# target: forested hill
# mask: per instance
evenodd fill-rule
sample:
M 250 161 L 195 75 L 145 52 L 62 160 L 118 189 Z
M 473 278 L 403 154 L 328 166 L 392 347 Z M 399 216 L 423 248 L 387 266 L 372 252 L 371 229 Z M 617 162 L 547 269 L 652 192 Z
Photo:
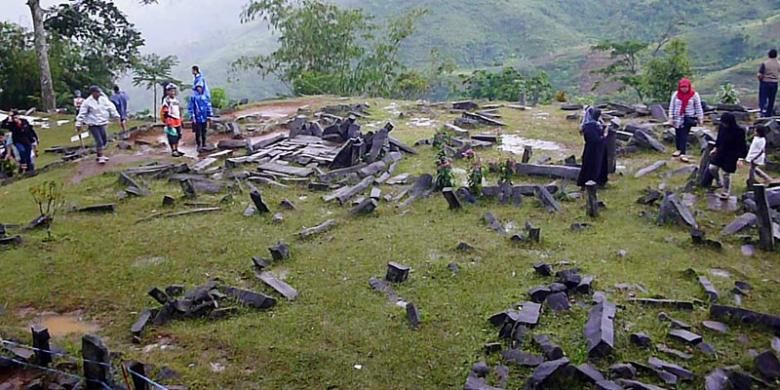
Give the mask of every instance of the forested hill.
M 429 63 L 431 48 L 455 61 L 463 73 L 480 68 L 512 66 L 522 69 L 542 68 L 550 72 L 555 86 L 573 93 L 589 93 L 592 82 L 589 71 L 604 65 L 604 59 L 594 54 L 589 47 L 601 40 L 639 40 L 651 43 L 649 53 L 665 36 L 682 37 L 688 42 L 698 83 L 705 92 L 713 93 L 722 82 L 730 81 L 742 88 L 754 88 L 755 66 L 780 35 L 780 0 L 692 0 L 682 1 L 660 0 L 473 0 L 467 1 L 433 0 L 336 0 L 338 4 L 351 7 L 362 7 L 379 21 L 397 16 L 412 8 L 424 8 L 430 11 L 419 23 L 417 32 L 404 47 L 403 54 L 406 63 L 420 68 Z M 229 44 L 209 53 L 189 53 L 200 58 L 199 62 L 213 65 L 226 64 L 249 51 L 272 49 L 273 44 L 265 27 L 256 26 L 247 34 L 247 26 L 241 26 L 241 39 L 228 39 Z M 264 95 L 279 91 L 278 87 L 268 90 L 269 84 L 244 75 L 240 95 Z

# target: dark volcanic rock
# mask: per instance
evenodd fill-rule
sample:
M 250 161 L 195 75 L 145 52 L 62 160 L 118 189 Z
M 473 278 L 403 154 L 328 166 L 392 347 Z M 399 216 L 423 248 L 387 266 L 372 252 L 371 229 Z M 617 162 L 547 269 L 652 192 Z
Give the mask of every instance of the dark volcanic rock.
M 543 357 L 539 355 L 535 355 L 518 349 L 512 349 L 502 352 L 503 362 L 515 364 L 521 366 L 530 367 L 534 367 L 538 366 L 544 362 Z
M 538 335 L 534 337 L 534 341 L 543 352 L 544 355 L 547 360 L 556 360 L 564 357 L 564 353 L 561 347 L 551 341 L 548 335 Z
M 702 341 L 702 336 L 686 330 L 682 329 L 672 329 L 668 334 L 669 337 L 688 344 L 692 345 L 696 345 Z
M 570 309 L 570 305 L 567 294 L 563 292 L 557 292 L 551 294 L 547 296 L 545 301 L 550 308 L 557 312 L 563 311 L 567 311 Z
M 529 390 L 534 389 L 545 389 L 544 384 L 561 369 L 569 365 L 569 359 L 564 357 L 560 359 L 545 362 L 539 365 L 534 371 L 531 377 L 527 382 L 525 388 Z
M 612 353 L 614 346 L 614 319 L 616 312 L 616 306 L 605 300 L 593 306 L 589 313 L 589 317 L 584 330 L 584 335 L 587 340 L 588 348 L 588 355 L 591 357 L 604 357 Z
M 637 374 L 637 370 L 634 366 L 630 364 L 618 363 L 613 365 L 609 367 L 609 374 L 611 378 L 631 379 L 635 378 Z
M 602 373 L 595 367 L 587 363 L 584 363 L 577 366 L 576 369 L 579 376 L 588 382 L 594 384 L 606 380 Z
M 387 266 L 388 267 L 385 279 L 390 282 L 395 283 L 401 283 L 407 280 L 410 271 L 410 267 L 405 265 L 394 262 L 389 262 Z
M 755 358 L 755 364 L 757 369 L 765 378 L 773 381 L 780 378 L 780 363 L 777 357 L 774 352 L 770 350 L 762 353 Z
M 552 268 L 549 264 L 543 263 L 537 263 L 533 265 L 535 272 L 542 276 L 551 276 L 552 274 Z

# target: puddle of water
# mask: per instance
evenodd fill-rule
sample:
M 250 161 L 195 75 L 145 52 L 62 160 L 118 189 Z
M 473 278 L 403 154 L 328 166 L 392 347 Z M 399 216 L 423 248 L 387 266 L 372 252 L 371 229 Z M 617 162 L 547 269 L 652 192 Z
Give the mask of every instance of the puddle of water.
M 47 315 L 36 320 L 36 323 L 48 329 L 49 333 L 52 337 L 61 337 L 71 335 L 82 335 L 95 332 L 99 330 L 99 326 L 90 322 L 81 320 L 77 315 Z
M 564 146 L 555 142 L 535 139 L 521 137 L 521 136 L 510 134 L 505 134 L 501 136 L 501 140 L 500 149 L 514 154 L 522 155 L 524 150 L 524 146 L 528 145 L 532 147 L 534 151 L 540 150 L 545 151 L 564 151 Z

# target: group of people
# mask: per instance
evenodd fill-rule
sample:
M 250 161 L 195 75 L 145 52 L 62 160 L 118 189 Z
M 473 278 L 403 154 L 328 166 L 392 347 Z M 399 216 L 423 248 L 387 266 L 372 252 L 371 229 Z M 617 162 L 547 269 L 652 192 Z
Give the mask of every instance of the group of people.
M 192 72 L 194 77 L 193 82 L 192 93 L 188 102 L 188 112 L 191 119 L 192 128 L 196 138 L 197 152 L 200 153 L 204 151 L 207 145 L 207 136 L 208 124 L 213 114 L 210 92 L 203 76 L 198 66 L 192 66 Z M 178 88 L 174 83 L 169 83 L 164 87 L 165 91 L 160 113 L 160 117 L 165 125 L 165 132 L 173 157 L 179 157 L 184 155 L 178 149 L 182 134 L 183 119 L 181 105 L 177 98 Z
M 719 130 L 714 148 L 710 151 L 708 171 L 710 184 L 714 181 L 720 188 L 717 196 L 725 200 L 731 196 L 731 175 L 735 173 L 739 167 L 749 164 L 748 186 L 757 183 L 757 177 L 768 182 L 771 178 L 760 169 L 766 162 L 766 137 L 768 130 L 766 126 L 757 126 L 749 149 L 746 140 L 746 130 L 738 124 L 735 115 L 731 113 L 724 113 L 720 118 Z M 608 183 L 608 172 L 606 144 L 608 130 L 601 118 L 601 111 L 596 108 L 587 107 L 584 112 L 580 129 L 585 142 L 582 158 L 582 165 L 577 184 L 583 188 L 590 180 L 602 187 Z M 686 163 L 691 161 L 686 155 L 689 134 L 692 128 L 704 124 L 704 111 L 701 99 L 689 79 L 684 78 L 679 81 L 677 90 L 672 94 L 669 106 L 670 124 L 675 130 L 675 139 L 676 149 L 672 156 Z M 762 64 L 759 71 L 761 112 L 763 117 L 772 117 L 780 71 L 780 63 L 777 59 L 777 50 L 771 50 L 767 61 Z
M 34 174 L 35 170 L 34 159 L 37 154 L 39 142 L 38 136 L 33 127 L 27 119 L 23 118 L 20 112 L 13 110 L 7 118 L 0 122 L 0 160 L 7 161 L 15 160 L 18 165 L 18 171 L 22 174 Z M 0 172 L 5 175 L 9 175 L 13 172 Z M 6 129 L 10 132 L 9 136 L 5 134 Z

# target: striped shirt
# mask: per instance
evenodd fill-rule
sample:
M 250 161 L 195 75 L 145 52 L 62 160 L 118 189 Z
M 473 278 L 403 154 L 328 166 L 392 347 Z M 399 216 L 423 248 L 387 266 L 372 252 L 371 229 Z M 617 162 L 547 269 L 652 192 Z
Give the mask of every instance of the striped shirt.
M 677 92 L 674 92 L 671 98 L 669 109 L 669 113 L 673 124 L 675 128 L 682 126 L 684 117 L 686 116 L 698 118 L 703 118 L 704 114 L 700 96 L 697 91 L 691 99 L 690 99 L 686 108 L 685 115 L 681 115 L 682 101 L 677 98 Z

